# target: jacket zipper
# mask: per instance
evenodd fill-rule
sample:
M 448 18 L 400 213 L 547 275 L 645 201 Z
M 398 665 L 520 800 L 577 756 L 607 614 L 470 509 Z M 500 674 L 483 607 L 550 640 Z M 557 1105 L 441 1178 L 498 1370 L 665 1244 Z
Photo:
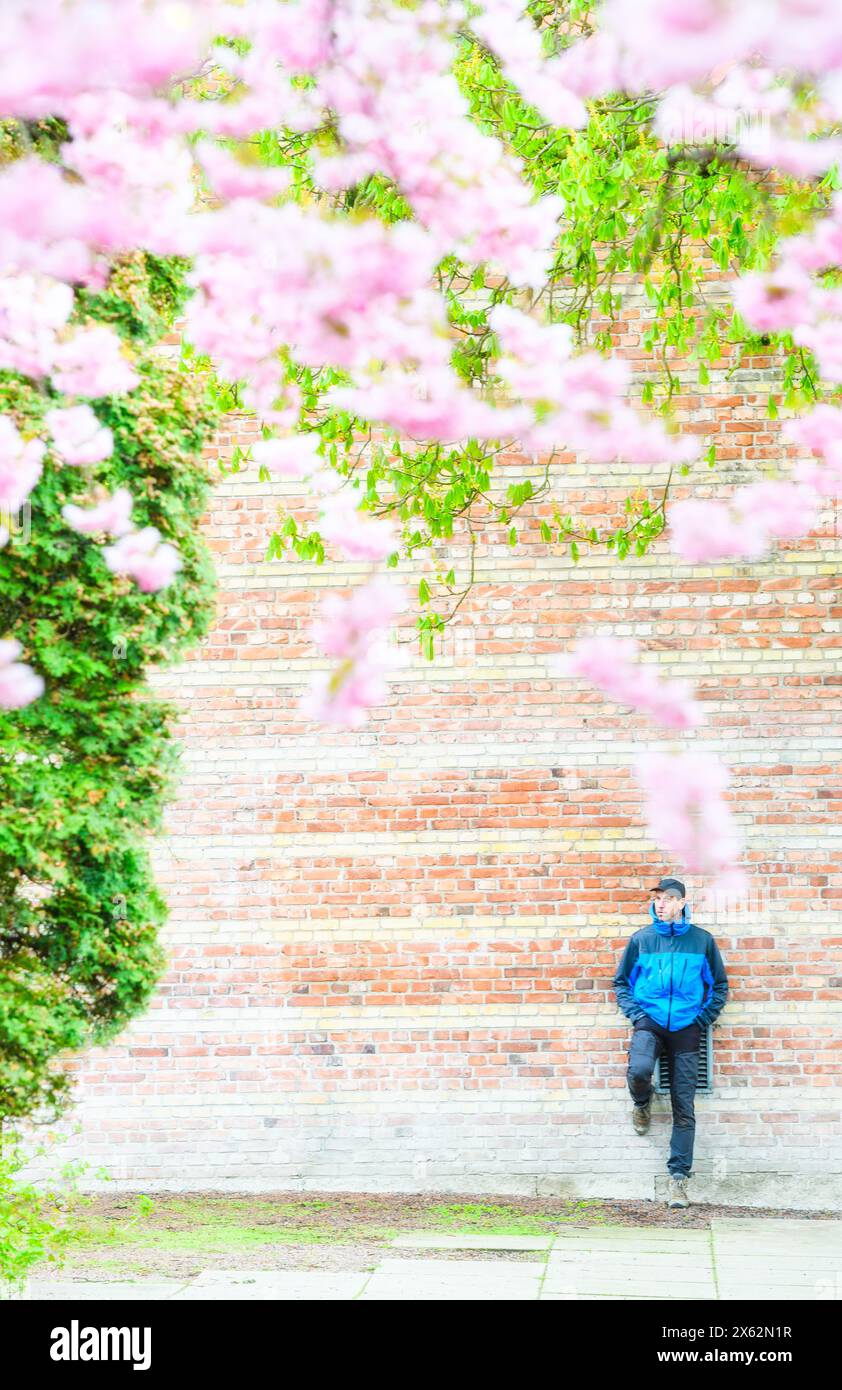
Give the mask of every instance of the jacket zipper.
M 667 1027 L 668 1032 L 671 1019 L 671 1006 L 673 994 L 673 973 L 675 952 L 669 952 L 669 993 Z M 687 962 L 685 959 L 684 968 L 679 984 L 680 986 L 683 982 L 683 978 L 686 973 Z M 663 973 L 663 969 L 661 972 L 661 980 Z M 675 935 L 674 930 L 672 935 Z
M 670 964 L 671 962 L 670 975 L 670 996 L 668 1010 L 668 1018 L 667 1029 L 669 1032 L 669 1025 L 671 1014 L 671 1002 L 673 993 L 672 988 L 673 975 L 674 953 L 671 953 Z M 687 962 L 685 958 L 684 967 L 679 982 L 679 989 L 682 986 L 687 967 Z

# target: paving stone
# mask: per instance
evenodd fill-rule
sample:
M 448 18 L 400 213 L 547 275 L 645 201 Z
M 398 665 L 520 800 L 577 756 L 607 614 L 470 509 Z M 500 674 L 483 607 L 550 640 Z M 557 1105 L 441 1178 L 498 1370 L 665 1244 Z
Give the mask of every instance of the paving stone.
M 751 1300 L 764 1301 L 817 1301 L 821 1295 L 804 1286 L 784 1285 L 752 1285 L 748 1293 L 744 1282 L 738 1286 L 730 1286 L 726 1289 L 720 1288 L 719 1297 L 720 1301 L 740 1301 L 749 1296 Z M 839 1299 L 842 1295 L 837 1293 L 835 1298 Z
M 634 1264 L 641 1262 L 657 1267 L 679 1266 L 698 1267 L 700 1263 L 706 1266 L 711 1260 L 711 1252 L 709 1247 L 693 1250 L 678 1249 L 674 1247 L 654 1248 L 646 1246 L 638 1250 L 628 1250 L 621 1252 L 610 1249 L 583 1248 L 578 1250 L 568 1246 L 557 1246 L 552 1251 L 549 1257 L 551 1263 L 563 1260 L 590 1260 L 616 1265 L 620 1255 L 620 1262 Z
M 397 1248 L 532 1251 L 544 1251 L 552 1248 L 553 1236 L 479 1235 L 470 1233 L 460 1234 L 439 1234 L 427 1232 L 401 1234 L 391 1242 L 392 1247 Z
M 212 1270 L 201 1273 L 175 1296 L 178 1301 L 252 1301 L 281 1300 L 288 1301 L 311 1300 L 351 1300 L 360 1292 L 369 1276 L 366 1271 L 334 1272 L 289 1270 L 285 1271 L 236 1271 Z
M 710 1240 L 702 1245 L 679 1245 L 676 1240 L 666 1245 L 660 1245 L 649 1240 L 642 1240 L 640 1245 L 590 1245 L 585 1241 L 557 1240 L 550 1252 L 554 1258 L 558 1255 L 593 1255 L 600 1259 L 634 1259 L 640 1255 L 649 1255 L 654 1259 L 710 1259 L 711 1249 Z
M 769 1268 L 781 1261 L 792 1260 L 799 1264 L 812 1258 L 831 1263 L 842 1269 L 842 1252 L 816 1247 L 801 1247 L 787 1246 L 783 1247 L 749 1246 L 724 1246 L 717 1241 L 714 1247 L 716 1261 L 736 1260 L 764 1262 Z
M 612 1233 L 593 1237 L 588 1233 L 559 1233 L 554 1236 L 555 1243 L 585 1244 L 589 1246 L 622 1249 L 629 1247 L 637 1248 L 644 1245 L 699 1247 L 709 1245 L 711 1237 L 709 1231 L 678 1231 L 666 1230 L 662 1232 L 650 1229 L 638 1232 L 634 1237 Z
M 807 1263 L 807 1259 L 799 1260 L 770 1255 L 763 1261 L 756 1262 L 737 1259 L 729 1261 L 718 1255 L 715 1264 L 722 1277 L 737 1277 L 741 1274 L 746 1278 L 762 1279 L 767 1275 L 772 1278 L 776 1277 L 776 1271 L 806 1272 L 817 1278 L 838 1277 L 842 1278 L 842 1262 L 836 1260 L 819 1263 Z
M 724 1255 L 753 1255 L 759 1257 L 774 1257 L 778 1255 L 797 1255 L 842 1258 L 842 1243 L 827 1241 L 788 1241 L 744 1238 L 737 1239 L 714 1235 L 713 1246 L 715 1251 Z
M 646 1227 L 633 1227 L 614 1225 L 603 1225 L 587 1228 L 575 1227 L 556 1233 L 555 1240 L 584 1239 L 593 1242 L 605 1242 L 614 1241 L 636 1245 L 642 1240 L 652 1239 L 668 1242 L 690 1240 L 700 1242 L 708 1241 L 710 1237 L 708 1228 Z
M 675 1253 L 669 1250 L 651 1250 L 634 1252 L 627 1255 L 612 1251 L 575 1251 L 565 1249 L 552 1251 L 553 1264 L 587 1263 L 599 1268 L 636 1269 L 640 1270 L 681 1269 L 693 1270 L 710 1268 L 713 1264 L 708 1251 Z
M 640 1284 L 638 1279 L 626 1279 L 619 1277 L 613 1280 L 604 1275 L 581 1272 L 577 1278 L 568 1282 L 547 1278 L 542 1293 L 547 1295 L 561 1293 L 583 1296 L 622 1294 L 634 1299 L 640 1297 Z M 647 1289 L 647 1298 L 663 1300 L 684 1299 L 716 1299 L 716 1291 L 712 1281 L 701 1280 L 681 1281 L 670 1279 L 654 1288 L 650 1285 Z
M 711 1222 L 711 1229 L 717 1240 L 763 1240 L 769 1245 L 842 1245 L 842 1223 L 827 1222 L 828 1230 L 804 1230 L 802 1226 L 795 1230 L 786 1230 L 779 1228 L 755 1230 L 751 1227 L 721 1226 L 716 1222 Z
M 571 1226 L 556 1233 L 556 1240 L 565 1240 L 569 1237 L 585 1236 L 589 1240 L 627 1240 L 634 1244 L 643 1238 L 657 1236 L 661 1240 L 710 1240 L 710 1233 L 706 1226 Z
M 615 1301 L 662 1301 L 661 1298 L 644 1299 L 635 1295 L 625 1294 L 561 1293 L 543 1292 L 540 1295 L 540 1301 L 598 1301 L 602 1300 Z
M 432 1280 L 410 1284 L 394 1281 L 386 1277 L 373 1276 L 359 1301 L 404 1301 L 408 1302 L 433 1301 L 538 1301 L 538 1283 L 533 1287 L 496 1285 L 478 1286 L 466 1277 L 461 1283 L 438 1283 Z
M 792 1288 L 811 1289 L 818 1299 L 821 1289 L 833 1289 L 833 1276 L 814 1271 L 803 1274 L 790 1270 L 779 1272 L 769 1272 L 766 1276 L 744 1272 L 740 1275 L 723 1275 L 720 1271 L 717 1276 L 717 1282 L 720 1292 L 742 1288 L 744 1293 L 757 1287 Z
M 496 1282 L 503 1279 L 530 1281 L 538 1280 L 544 1275 L 545 1265 L 544 1260 L 526 1261 L 445 1260 L 436 1258 L 412 1260 L 387 1257 L 379 1262 L 375 1274 L 403 1275 L 408 1278 L 451 1277 L 470 1277 L 476 1282 Z
M 548 1262 L 542 1297 L 613 1297 L 667 1299 L 715 1299 L 716 1293 L 712 1270 L 710 1237 L 707 1231 L 665 1230 L 618 1228 L 606 1233 L 603 1227 L 602 1238 L 570 1239 L 568 1233 L 557 1238 Z
M 544 1261 L 533 1262 L 425 1259 L 412 1261 L 386 1258 L 378 1265 L 362 1296 L 362 1301 L 380 1300 L 403 1301 L 501 1301 L 536 1301 L 545 1269 Z
M 794 1218 L 790 1219 L 778 1218 L 717 1217 L 712 1219 L 710 1225 L 716 1231 L 740 1230 L 755 1233 L 761 1229 L 764 1233 L 779 1232 L 799 1232 L 818 1235 L 834 1235 L 838 1238 L 842 1238 L 842 1220 L 829 1219 L 813 1220 Z
M 181 1279 L 171 1280 L 106 1281 L 60 1280 L 31 1281 L 27 1297 L 39 1301 L 86 1301 L 103 1300 L 152 1301 L 170 1299 L 185 1287 L 186 1281 Z
M 771 1219 L 754 1222 L 745 1219 L 719 1218 L 711 1222 L 720 1299 L 730 1301 L 745 1297 L 748 1291 L 751 1298 L 763 1300 L 839 1299 L 842 1294 L 842 1222 L 819 1222 Z

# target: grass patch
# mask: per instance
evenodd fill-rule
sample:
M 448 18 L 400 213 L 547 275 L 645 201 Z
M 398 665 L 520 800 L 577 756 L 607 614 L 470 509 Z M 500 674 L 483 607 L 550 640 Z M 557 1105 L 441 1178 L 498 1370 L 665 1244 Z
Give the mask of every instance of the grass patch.
M 109 1248 L 131 1251 L 151 1250 L 218 1253 L 262 1246 L 344 1245 L 362 1243 L 385 1245 L 404 1229 L 502 1235 L 546 1235 L 572 1223 L 601 1224 L 608 1220 L 598 1201 L 572 1200 L 535 1211 L 534 1204 L 475 1202 L 400 1203 L 381 1208 L 376 1198 L 354 1201 L 307 1198 L 279 1201 L 270 1197 L 241 1197 L 204 1199 L 200 1195 L 157 1200 L 143 1195 L 121 1202 L 107 1214 L 93 1212 L 80 1227 L 73 1244 L 78 1253 Z
M 432 1206 L 427 1211 L 431 1226 L 444 1229 L 448 1232 L 468 1232 L 472 1234 L 527 1235 L 539 1235 L 550 1234 L 566 1225 L 573 1223 L 603 1224 L 606 1220 L 599 1201 L 570 1201 L 563 1210 L 539 1213 L 527 1211 L 515 1205 L 500 1205 L 480 1203 L 455 1203 Z
M 325 1226 L 237 1225 L 220 1219 L 181 1229 L 170 1229 L 158 1226 L 125 1228 L 117 1225 L 98 1227 L 89 1225 L 79 1232 L 72 1246 L 79 1253 L 107 1248 L 134 1250 L 223 1252 L 258 1246 L 267 1246 L 368 1243 L 387 1244 L 398 1232 L 394 1229 L 368 1225 L 352 1226 L 337 1230 Z

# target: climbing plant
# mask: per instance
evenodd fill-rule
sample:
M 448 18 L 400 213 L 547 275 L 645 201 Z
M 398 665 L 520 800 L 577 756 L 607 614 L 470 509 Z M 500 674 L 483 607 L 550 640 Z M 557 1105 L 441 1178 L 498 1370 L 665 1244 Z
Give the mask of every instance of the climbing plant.
M 184 292 L 182 265 L 140 253 L 122 258 L 100 292 L 78 289 L 72 322 L 106 324 L 119 332 L 141 380 L 132 394 L 96 401 L 97 418 L 114 433 L 113 453 L 96 467 L 97 487 L 131 489 L 137 521 L 178 539 L 183 568 L 162 592 L 144 592 L 129 577 L 108 570 L 100 547 L 66 525 L 61 508 L 90 498 L 91 471 L 49 459 L 17 522 L 13 543 L 0 550 L 0 634 L 17 641 L 45 682 L 44 694 L 24 708 L 0 711 L 0 1118 L 54 1117 L 69 1098 L 69 1073 L 55 1064 L 58 1055 L 110 1039 L 145 1006 L 164 963 L 157 935 L 166 913 L 147 861 L 149 835 L 159 828 L 176 761 L 172 709 L 146 687 L 147 673 L 181 654 L 205 634 L 212 611 L 213 579 L 209 557 L 198 531 L 208 484 L 202 449 L 216 418 L 200 375 L 184 373 L 154 347 L 180 308 Z M 54 400 L 50 389 L 9 371 L 0 373 L 0 411 L 13 419 L 24 436 L 37 433 Z

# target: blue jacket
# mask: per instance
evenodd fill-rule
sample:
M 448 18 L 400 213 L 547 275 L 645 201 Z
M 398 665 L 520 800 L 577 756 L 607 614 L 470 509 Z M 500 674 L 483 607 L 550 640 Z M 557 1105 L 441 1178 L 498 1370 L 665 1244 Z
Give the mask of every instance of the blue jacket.
M 628 942 L 613 981 L 618 1004 L 625 1015 L 633 1022 L 646 1015 L 669 1031 L 676 1031 L 696 1022 L 705 1025 L 712 1024 L 723 1008 L 729 989 L 726 972 L 719 950 L 711 933 L 691 922 L 684 907 L 681 920 L 674 923 L 661 922 L 650 905 L 651 923 L 635 933 Z

